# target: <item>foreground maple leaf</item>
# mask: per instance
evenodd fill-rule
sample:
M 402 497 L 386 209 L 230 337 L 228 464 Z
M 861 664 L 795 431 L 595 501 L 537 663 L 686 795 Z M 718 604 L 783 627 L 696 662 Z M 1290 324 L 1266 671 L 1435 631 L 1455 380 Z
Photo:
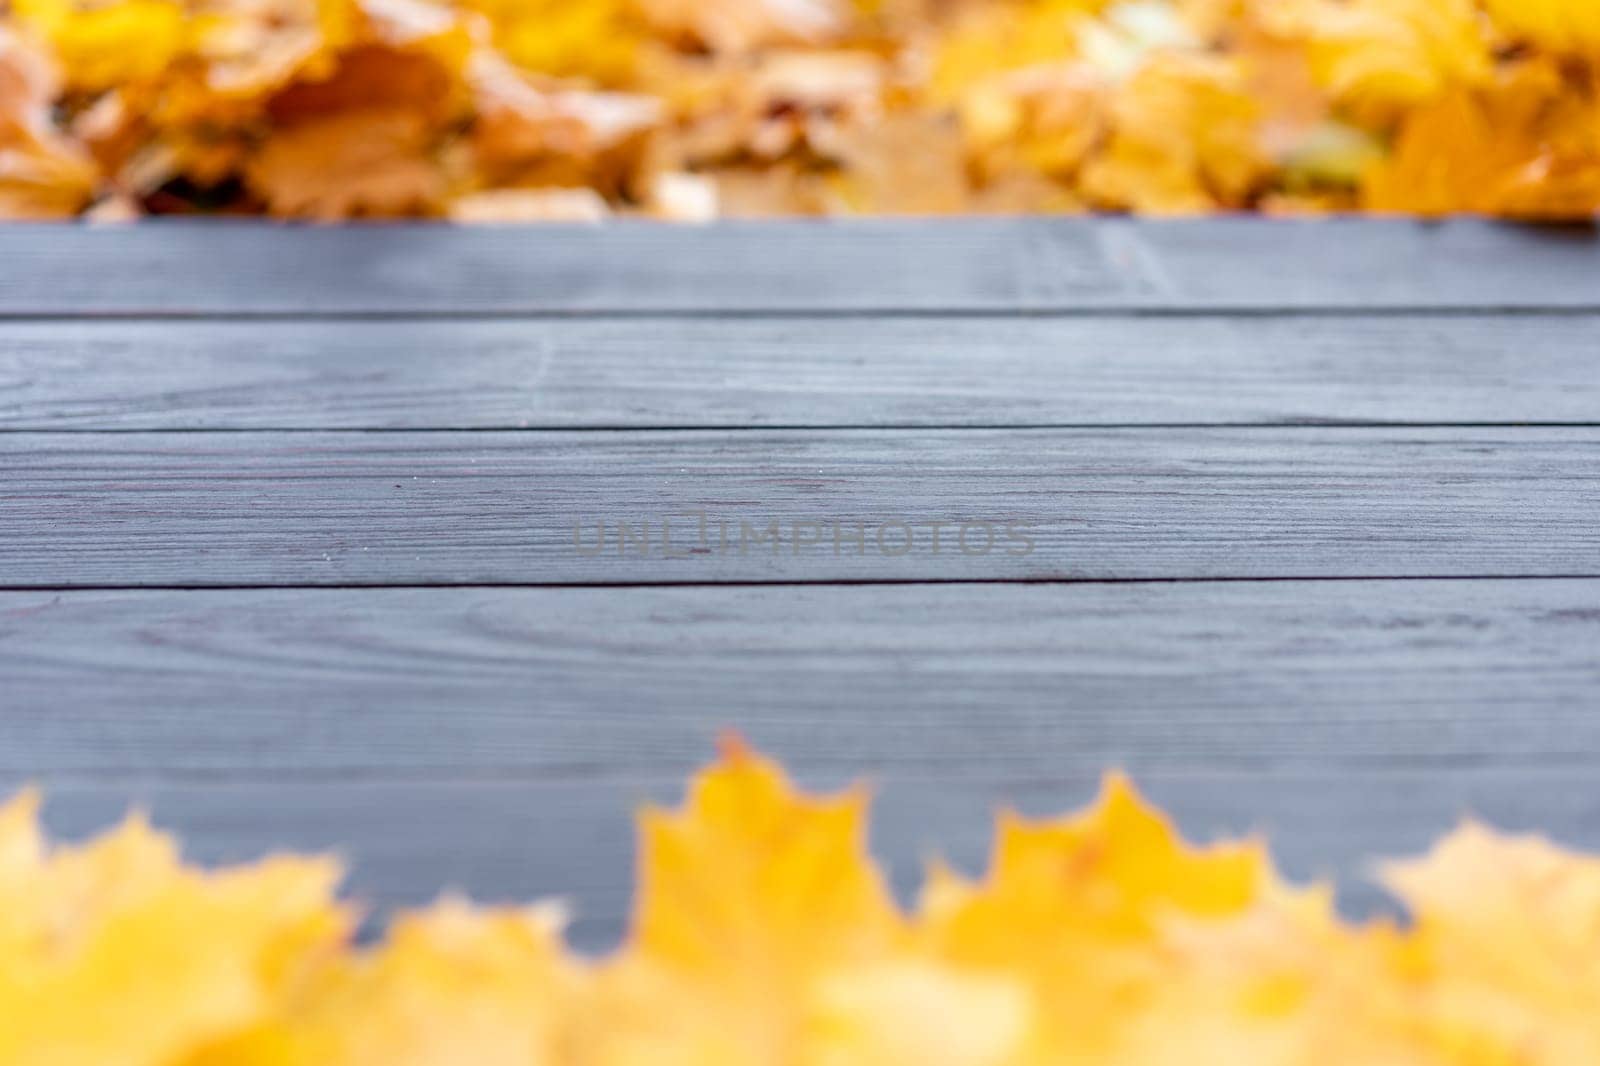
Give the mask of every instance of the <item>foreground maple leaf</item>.
M 1124 778 L 1112 776 L 1095 806 L 1084 814 L 1053 822 L 1032 823 L 1003 815 L 990 871 L 982 882 L 970 885 L 942 875 L 926 896 L 918 931 L 938 958 L 967 968 L 1016 974 L 1028 983 L 1039 1017 L 1032 1054 L 1039 1062 L 1103 1062 L 1129 1020 L 1127 1009 L 1143 1000 L 1165 978 L 1158 934 L 1163 921 L 1182 915 L 1219 918 L 1237 915 L 1258 902 L 1272 877 L 1263 849 L 1253 844 L 1224 845 L 1196 853 L 1181 842 L 1167 821 L 1143 801 Z
M 0 1064 L 20 1066 L 166 1066 L 187 1049 L 265 1017 L 311 957 L 336 945 L 348 927 L 346 912 L 331 899 L 339 870 L 327 859 L 269 859 L 255 866 L 207 873 L 182 867 L 173 842 L 137 818 L 81 848 L 48 849 L 38 832 L 35 797 L 25 794 L 0 813 Z
M 584 990 L 582 969 L 561 950 L 559 911 L 551 908 L 476 912 L 463 903 L 446 901 L 426 912 L 404 916 L 395 922 L 386 944 L 374 952 L 328 958 L 282 998 L 278 1009 L 261 1023 L 184 1059 L 184 1066 L 527 1066 L 568 1061 L 578 1052 L 577 1005 Z
M 210 873 L 183 866 L 172 842 L 136 818 L 83 847 L 51 847 L 39 831 L 36 797 L 25 793 L 0 811 L 0 1066 L 973 1066 L 1191 1066 L 1576 1066 L 1600 1061 L 1600 860 L 1468 823 L 1422 858 L 1383 866 L 1382 878 L 1411 909 L 1413 921 L 1344 922 L 1329 887 L 1284 884 L 1258 840 L 1193 846 L 1118 774 L 1086 811 L 1051 821 L 1002 817 L 989 870 L 973 881 L 935 864 L 916 909 L 906 912 L 891 896 L 867 849 L 868 795 L 859 788 L 826 798 L 800 792 L 777 765 L 731 739 L 718 762 L 694 779 L 682 809 L 641 813 L 639 892 L 631 933 L 610 957 L 584 960 L 565 948 L 558 906 L 479 910 L 456 899 L 395 918 L 382 944 L 352 946 L 348 912 L 330 897 L 337 872 L 327 861 L 286 858 Z
M 858 790 L 833 799 L 811 800 L 797 795 L 777 766 L 733 740 L 726 742 L 724 760 L 693 783 L 685 809 L 676 814 L 647 810 L 640 816 L 640 894 L 628 947 L 602 977 L 608 997 L 623 1013 L 603 1043 L 602 1062 L 785 1062 L 799 1035 L 816 982 L 832 971 L 851 969 L 885 956 L 903 933 L 900 916 L 865 848 L 866 796 Z
M 1442 841 L 1424 859 L 1384 866 L 1383 881 L 1410 906 L 1418 924 L 1407 946 L 1424 978 L 1425 1015 L 1429 1039 L 1458 1061 L 1576 1064 L 1600 1062 L 1600 869 L 1600 860 L 1572 855 L 1537 837 L 1504 837 L 1470 823 Z

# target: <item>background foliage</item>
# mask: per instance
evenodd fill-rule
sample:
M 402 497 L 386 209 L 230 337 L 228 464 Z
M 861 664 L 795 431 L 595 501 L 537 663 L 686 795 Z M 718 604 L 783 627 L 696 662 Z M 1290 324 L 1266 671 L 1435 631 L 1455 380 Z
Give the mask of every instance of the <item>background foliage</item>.
M 229 211 L 320 219 L 420 215 L 475 220 L 593 219 L 618 211 L 674 219 L 783 214 L 1130 211 L 1169 214 L 1230 210 L 1476 213 L 1543 218 L 1591 217 L 1600 207 L 1600 5 L 1591 0 L 8 0 L 0 0 L 0 217 L 129 217 L 148 212 Z

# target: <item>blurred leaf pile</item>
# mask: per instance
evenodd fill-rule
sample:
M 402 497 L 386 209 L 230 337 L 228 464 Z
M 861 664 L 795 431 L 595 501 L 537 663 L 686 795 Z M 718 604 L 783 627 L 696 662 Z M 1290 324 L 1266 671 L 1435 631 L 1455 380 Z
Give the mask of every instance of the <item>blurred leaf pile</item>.
M 1527 218 L 1589 218 L 1600 210 L 1600 4 L 1593 0 L 0 0 L 0 217 L 134 217 L 144 213 L 233 212 L 316 219 L 429 215 L 471 221 L 599 218 L 616 212 L 679 220 L 762 215 L 1124 211 L 1176 215 L 1220 211 L 1478 213 Z
M 1092 809 L 1056 821 L 1000 820 L 991 869 L 977 881 L 935 866 L 914 909 L 901 909 L 865 852 L 865 794 L 815 798 L 796 793 L 777 767 L 736 745 L 694 782 L 684 809 L 642 814 L 640 880 L 632 931 L 617 953 L 595 961 L 564 948 L 559 909 L 482 910 L 452 901 L 398 919 L 381 945 L 350 947 L 351 909 L 334 895 L 338 871 L 326 860 L 286 857 L 209 873 L 182 865 L 172 842 L 136 819 L 88 845 L 52 848 L 41 838 L 31 795 L 0 808 L 0 1065 L 18 1066 L 1031 1066 L 1058 1064 L 1345 1066 L 1590 1066 L 1600 1060 L 1600 861 L 1467 825 L 1421 859 L 1383 867 L 1382 880 L 1411 908 L 1412 923 L 1347 924 L 1335 912 L 1329 890 L 1285 884 L 1255 840 L 1192 848 L 1120 778 L 1110 778 Z

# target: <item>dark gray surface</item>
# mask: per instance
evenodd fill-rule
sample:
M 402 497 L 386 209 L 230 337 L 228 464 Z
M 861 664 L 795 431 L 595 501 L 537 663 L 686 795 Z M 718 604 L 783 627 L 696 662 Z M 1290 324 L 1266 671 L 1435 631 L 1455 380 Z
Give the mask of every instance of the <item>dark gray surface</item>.
M 715 732 L 729 726 L 813 769 L 1034 776 L 1126 764 L 1142 771 L 1584 765 L 1600 757 L 1600 723 L 1590 703 L 1600 683 L 1600 607 L 1592 581 L 1360 581 L 1075 585 L 797 586 L 724 588 L 244 590 L 0 594 L 0 676 L 8 677 L 9 741 L 0 751 L 0 775 L 105 780 L 109 775 L 327 781 L 400 775 L 509 778 L 686 773 L 705 759 Z
M 0 274 L 0 314 L 284 314 L 370 312 L 426 313 L 649 311 L 1075 311 L 1114 308 L 1180 309 L 1573 308 L 1600 309 L 1600 241 L 1592 228 L 1538 229 L 1467 220 L 1424 225 L 1364 219 L 1290 220 L 1235 218 L 1169 222 L 1069 219 L 735 223 L 704 228 L 629 223 L 607 226 L 459 227 L 399 224 L 328 228 L 172 220 L 136 227 L 11 226 L 0 232 L 0 262 L 23 265 Z
M 272 429 L 604 427 L 908 426 L 1360 423 L 1563 423 L 1600 421 L 1600 314 L 1551 315 L 1390 315 L 863 318 L 333 321 L 0 321 L 0 429 Z
M 31 779 L 48 787 L 52 825 L 77 836 L 140 800 L 214 862 L 287 846 L 346 850 L 356 892 L 382 908 L 456 886 L 488 899 L 573 895 L 584 945 L 614 939 L 625 912 L 632 803 L 671 796 L 722 726 L 738 726 L 821 785 L 871 773 L 886 786 L 876 840 L 904 892 L 930 853 L 978 866 L 996 803 L 1045 813 L 1084 801 L 1101 766 L 1128 765 L 1194 834 L 1270 830 L 1292 875 L 1340 874 L 1354 912 L 1379 905 L 1358 879 L 1366 856 L 1418 849 L 1465 811 L 1600 849 L 1600 330 L 1600 245 L 1590 231 L 1538 231 L 1480 223 L 1229 220 L 1176 223 L 1084 220 L 600 228 L 291 227 L 182 223 L 123 228 L 0 228 L 0 589 L 0 628 L 0 792 Z M 933 553 L 926 525 L 910 555 L 754 549 L 675 558 L 579 554 L 573 520 L 651 519 L 701 506 L 732 521 L 1016 520 L 1032 525 L 1032 555 Z
M 0 587 L 724 582 L 729 581 L 1151 579 L 1421 576 L 1600 576 L 1600 428 L 1230 429 L 1036 430 L 110 434 L 1 434 Z M 634 532 L 624 554 L 622 525 Z M 972 522 L 964 551 L 958 532 Z

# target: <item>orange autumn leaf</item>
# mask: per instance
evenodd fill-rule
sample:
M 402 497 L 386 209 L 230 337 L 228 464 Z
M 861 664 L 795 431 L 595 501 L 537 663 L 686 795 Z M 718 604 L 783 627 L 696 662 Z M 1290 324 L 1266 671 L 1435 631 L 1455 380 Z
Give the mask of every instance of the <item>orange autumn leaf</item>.
M 1565 75 L 1551 65 L 1524 62 L 1481 89 L 1456 92 L 1410 116 L 1402 126 L 1392 157 L 1374 166 L 1367 180 L 1366 205 L 1373 210 L 1434 215 L 1462 211 L 1514 217 L 1551 219 L 1578 217 L 1600 211 L 1600 100 L 1573 97 L 1567 94 Z
M 441 207 L 445 198 L 445 180 L 432 163 L 428 129 L 416 115 L 404 111 L 356 110 L 324 118 L 310 119 L 287 129 L 260 151 L 247 167 L 247 181 L 276 214 L 285 217 L 329 220 L 341 218 L 431 213 Z
M 54 129 L 49 114 L 58 83 L 56 66 L 21 36 L 0 25 L 0 218 L 50 218 L 73 215 L 88 203 L 96 181 L 91 155 Z
M 480 54 L 471 59 L 465 73 L 477 114 L 467 143 L 482 185 L 567 185 L 608 184 L 619 180 L 637 151 L 638 143 L 663 119 L 658 101 L 644 95 L 548 87 L 501 60 Z

